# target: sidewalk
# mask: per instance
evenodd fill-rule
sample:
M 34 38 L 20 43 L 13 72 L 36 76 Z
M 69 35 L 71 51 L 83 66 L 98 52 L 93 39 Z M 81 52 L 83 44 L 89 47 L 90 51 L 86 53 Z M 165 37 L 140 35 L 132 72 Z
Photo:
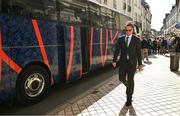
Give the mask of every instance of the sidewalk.
M 91 89 L 90 91 L 83 95 L 75 99 L 64 105 L 59 107 L 53 111 L 48 114 L 60 115 L 64 115 L 93 116 L 109 116 L 128 115 L 157 116 L 161 115 L 170 116 L 180 116 L 180 73 L 178 72 L 175 73 L 170 71 L 169 66 L 170 59 L 167 57 L 159 55 L 149 57 L 150 62 L 145 63 L 144 71 L 138 72 L 135 76 L 135 90 L 133 96 L 133 105 L 129 107 L 125 107 L 126 97 L 125 90 L 125 86 L 120 83 L 118 79 L 118 75 L 116 73 L 112 78 L 108 80 L 99 87 Z

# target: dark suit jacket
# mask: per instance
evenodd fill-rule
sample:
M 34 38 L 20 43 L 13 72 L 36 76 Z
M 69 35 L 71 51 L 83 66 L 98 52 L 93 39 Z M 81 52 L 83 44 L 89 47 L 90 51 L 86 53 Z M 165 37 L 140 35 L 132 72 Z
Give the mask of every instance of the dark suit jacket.
M 137 63 L 138 61 L 138 65 L 142 65 L 141 54 L 141 43 L 139 38 L 133 35 L 130 42 L 128 47 L 126 47 L 125 42 L 125 36 L 120 37 L 117 41 L 116 45 L 115 54 L 114 52 L 113 62 L 116 62 L 117 60 L 117 58 L 120 52 L 120 58 L 118 62 L 120 66 L 121 67 L 122 67 L 127 64 L 127 53 L 129 56 L 129 61 L 131 65 L 135 70 L 136 68 Z

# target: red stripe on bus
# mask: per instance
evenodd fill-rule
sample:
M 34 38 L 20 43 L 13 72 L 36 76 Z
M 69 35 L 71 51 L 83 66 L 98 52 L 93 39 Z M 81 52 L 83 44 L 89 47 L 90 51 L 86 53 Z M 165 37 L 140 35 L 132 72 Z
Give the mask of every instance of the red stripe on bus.
M 112 36 L 112 30 L 110 30 L 111 42 L 113 45 L 114 43 L 114 42 L 117 37 L 119 32 L 118 33 L 118 29 L 116 32 L 114 36 Z
M 103 47 L 102 43 L 103 45 L 102 34 L 102 27 L 100 30 L 100 52 L 102 65 L 104 66 L 106 61 L 108 50 L 108 29 L 106 29 L 106 43 L 105 54 L 103 54 L 103 49 L 102 45 Z
M 90 66 L 92 63 L 92 53 L 93 41 L 93 27 L 91 27 L 90 30 Z
M 10 58 L 8 56 L 2 49 L 2 34 L 0 31 L 0 42 L 1 40 L 0 45 L 0 49 L 1 47 L 0 52 L 1 66 L 1 73 L 2 71 L 2 60 L 8 65 L 16 72 L 19 74 L 22 69 L 23 68 L 19 68 L 21 67 L 19 66 Z M 2 77 L 2 72 L 1 74 L 1 79 Z
M 102 43 L 103 45 L 102 34 L 102 28 L 100 28 L 100 55 L 102 64 L 104 67 L 104 63 L 103 52 Z
M 19 67 L 21 66 L 19 66 L 11 59 L 7 56 L 5 52 L 1 50 L 0 52 L 1 56 L 1 59 L 7 64 L 16 72 L 19 74 L 22 69 Z
M 43 58 L 44 61 L 46 65 L 50 68 L 49 62 L 48 59 L 44 45 L 40 31 L 38 24 L 38 21 L 36 20 L 32 20 L 33 25 L 35 32 L 39 45 Z M 54 79 L 55 78 L 51 77 L 51 82 L 52 86 L 54 83 Z
M 1 82 L 2 74 L 2 61 L 0 57 L 0 80 Z
M 2 77 L 2 63 L 1 54 L 0 56 L 0 81 Z M 2 51 L 2 33 L 0 31 L 0 51 Z
M 80 77 L 82 77 L 83 71 L 82 67 L 81 65 L 80 73 Z
M 106 45 L 104 58 L 103 62 L 104 64 L 104 66 L 106 61 L 108 50 L 108 29 L 106 29 Z
M 48 60 L 47 56 L 44 45 L 42 39 L 42 35 L 41 37 L 40 30 L 39 29 L 37 20 L 32 20 L 32 21 L 36 35 L 39 45 L 43 58 L 46 65 L 48 65 L 48 68 L 50 66 Z
M 73 59 L 74 47 L 74 27 L 72 26 L 70 26 L 70 53 L 68 65 L 66 74 L 66 78 L 68 81 L 69 78 L 72 66 Z

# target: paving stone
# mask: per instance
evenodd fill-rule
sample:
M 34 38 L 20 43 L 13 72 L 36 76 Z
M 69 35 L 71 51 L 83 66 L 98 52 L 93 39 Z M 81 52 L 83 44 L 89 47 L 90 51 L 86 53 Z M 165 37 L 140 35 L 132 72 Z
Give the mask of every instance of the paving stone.
M 180 76 L 175 73 L 170 71 L 169 66 L 170 59 L 167 57 L 159 55 L 156 55 L 157 59 L 152 56 L 148 59 L 153 63 L 151 65 L 145 64 L 144 71 L 136 73 L 135 78 L 135 90 L 133 95 L 133 99 L 132 106 L 128 107 L 125 106 L 126 96 L 125 92 L 126 90 L 125 86 L 121 84 L 118 79 L 118 74 L 114 74 L 113 78 L 108 82 L 97 88 L 93 90 L 87 95 L 74 102 L 73 104 L 69 104 L 66 108 L 62 110 L 56 114 L 61 115 L 67 114 L 65 115 L 94 116 L 114 116 L 123 115 L 154 116 L 161 116 L 159 115 L 168 116 L 180 116 Z

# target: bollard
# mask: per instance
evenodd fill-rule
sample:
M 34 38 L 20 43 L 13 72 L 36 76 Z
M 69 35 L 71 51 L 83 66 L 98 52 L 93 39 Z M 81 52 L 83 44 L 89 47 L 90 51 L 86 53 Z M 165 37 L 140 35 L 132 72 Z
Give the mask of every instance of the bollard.
M 170 70 L 173 71 L 178 71 L 179 67 L 179 55 L 177 54 L 171 54 L 170 57 Z

